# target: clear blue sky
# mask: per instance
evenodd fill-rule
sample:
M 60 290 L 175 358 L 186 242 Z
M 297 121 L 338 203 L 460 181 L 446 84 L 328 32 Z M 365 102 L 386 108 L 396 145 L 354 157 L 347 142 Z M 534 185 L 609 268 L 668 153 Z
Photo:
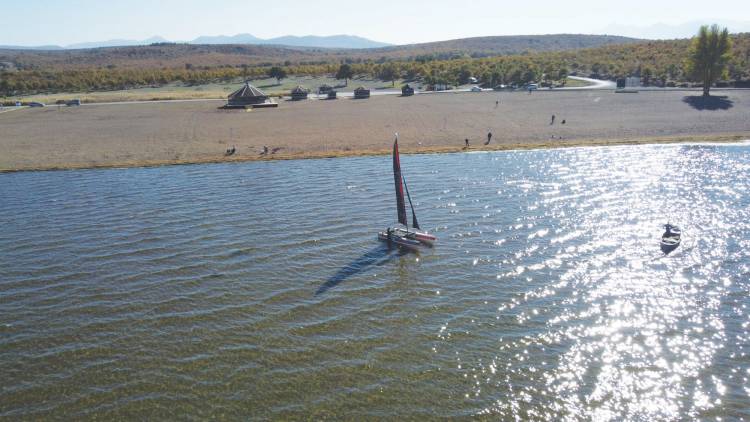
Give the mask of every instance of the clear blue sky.
M 396 44 L 432 41 L 475 36 L 559 33 L 605 33 L 653 37 L 673 37 L 679 25 L 700 22 L 719 22 L 729 26 L 732 31 L 750 31 L 750 3 L 746 0 L 726 0 L 707 10 L 705 3 L 692 0 L 629 1 L 615 2 L 593 0 L 574 2 L 539 0 L 528 2 L 502 2 L 495 0 L 450 1 L 444 0 L 381 0 L 377 1 L 327 0 L 314 1 L 272 0 L 127 0 L 0 0 L 0 45 L 65 45 L 73 43 L 114 39 L 143 39 L 158 35 L 173 41 L 191 40 L 201 35 L 230 35 L 248 33 L 264 38 L 286 35 L 317 35 L 350 34 Z

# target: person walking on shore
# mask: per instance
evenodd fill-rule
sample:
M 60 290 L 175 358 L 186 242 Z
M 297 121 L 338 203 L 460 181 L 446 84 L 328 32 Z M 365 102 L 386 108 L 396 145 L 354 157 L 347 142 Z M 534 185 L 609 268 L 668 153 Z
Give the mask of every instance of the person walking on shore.
M 467 137 L 465 140 L 465 148 L 469 148 L 469 141 Z
M 551 120 L 550 125 L 553 125 L 555 120 L 555 116 L 554 113 L 551 117 Z
M 486 140 L 485 145 L 489 145 L 489 144 L 491 141 L 492 135 L 491 131 L 488 131 L 487 138 L 487 142 Z

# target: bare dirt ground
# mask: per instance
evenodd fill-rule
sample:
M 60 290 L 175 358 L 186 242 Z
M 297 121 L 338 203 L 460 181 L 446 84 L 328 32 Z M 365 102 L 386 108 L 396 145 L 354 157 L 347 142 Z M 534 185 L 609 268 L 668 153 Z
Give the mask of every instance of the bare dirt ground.
M 531 94 L 516 92 L 451 93 L 417 95 L 412 97 L 376 96 L 366 100 L 346 99 L 296 102 L 281 101 L 278 108 L 246 111 L 220 111 L 216 102 L 148 103 L 29 109 L 0 114 L 0 171 L 151 165 L 241 160 L 298 158 L 390 153 L 394 132 L 399 132 L 402 152 L 447 152 L 463 150 L 465 137 L 470 140 L 471 150 L 479 150 L 624 143 L 728 140 L 750 139 L 750 91 L 715 91 L 713 97 L 704 102 L 697 92 L 672 91 L 619 94 L 608 91 L 539 92 Z M 237 154 L 225 158 L 224 151 L 236 144 Z M 493 132 L 492 142 L 485 147 L 487 131 Z M 267 145 L 273 154 L 261 155 L 262 147 Z M 555 123 L 549 124 L 554 113 Z

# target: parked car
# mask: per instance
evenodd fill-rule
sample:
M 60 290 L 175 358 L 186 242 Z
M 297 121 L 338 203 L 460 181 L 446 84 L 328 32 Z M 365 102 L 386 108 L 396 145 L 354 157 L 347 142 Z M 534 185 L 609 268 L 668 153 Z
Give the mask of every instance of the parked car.
M 475 85 L 476 86 L 472 86 L 470 90 L 472 92 L 480 92 L 483 90 L 480 87 Z
M 45 107 L 45 104 L 38 102 L 31 102 L 27 104 L 29 105 L 27 106 L 32 107 Z
M 501 84 L 494 87 L 493 90 L 498 91 L 499 91 L 503 90 L 507 88 L 507 86 L 503 84 Z
M 81 104 L 81 100 L 79 99 L 73 99 L 66 102 L 67 107 L 68 106 L 80 106 Z
M 526 87 L 526 89 L 530 91 L 539 89 L 538 88 L 538 86 L 539 85 L 531 83 L 533 84 L 528 84 Z

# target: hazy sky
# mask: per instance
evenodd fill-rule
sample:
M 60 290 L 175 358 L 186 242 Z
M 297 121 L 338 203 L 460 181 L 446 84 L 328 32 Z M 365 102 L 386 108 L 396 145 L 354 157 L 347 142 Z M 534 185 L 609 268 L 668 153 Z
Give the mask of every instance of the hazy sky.
M 0 45 L 65 45 L 73 43 L 114 39 L 143 39 L 158 35 L 173 41 L 191 40 L 201 35 L 249 33 L 264 39 L 282 35 L 317 35 L 350 34 L 396 44 L 442 40 L 475 36 L 562 33 L 619 33 L 632 36 L 673 37 L 674 26 L 697 22 L 725 22 L 734 31 L 750 31 L 750 2 L 746 0 L 726 0 L 707 11 L 705 1 L 681 0 L 636 0 L 617 2 L 597 0 L 575 2 L 540 0 L 529 2 L 506 2 L 486 0 L 457 1 L 453 0 L 389 0 L 367 1 L 341 0 L 265 0 L 127 0 L 0 0 Z

